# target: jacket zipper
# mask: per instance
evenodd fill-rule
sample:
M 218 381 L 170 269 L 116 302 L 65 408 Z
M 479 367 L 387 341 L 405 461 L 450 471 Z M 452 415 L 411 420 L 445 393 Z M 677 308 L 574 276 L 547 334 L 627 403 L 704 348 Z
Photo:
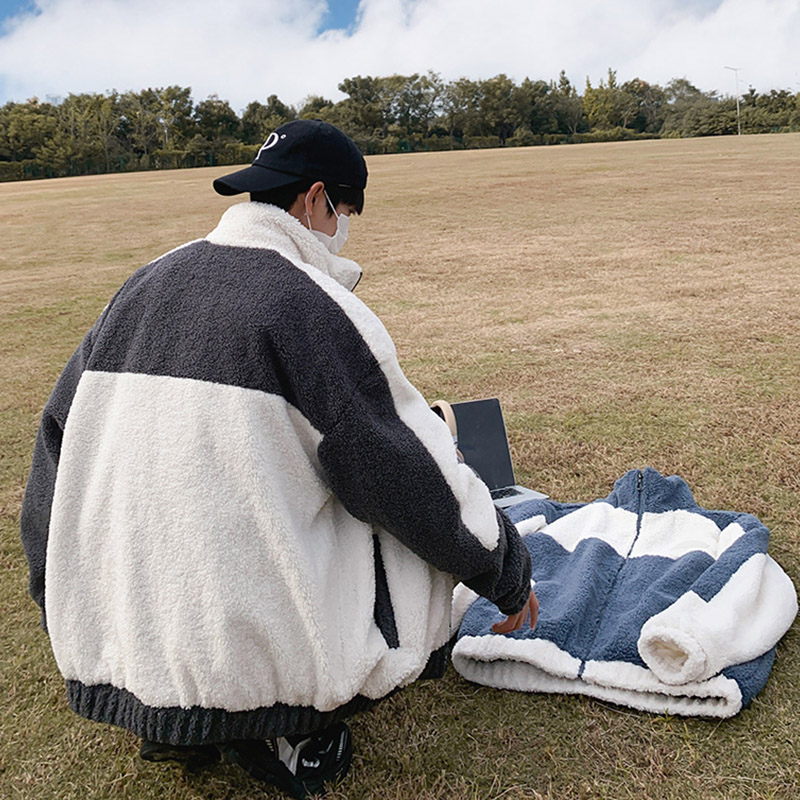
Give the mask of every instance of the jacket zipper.
M 639 470 L 637 475 L 636 482 L 637 503 L 636 504 L 637 514 L 635 535 L 628 551 L 609 586 L 604 605 L 602 610 L 597 617 L 596 627 L 592 641 L 586 652 L 587 657 L 591 654 L 597 636 L 600 630 L 603 617 L 604 617 L 608 602 L 619 577 L 619 574 L 627 563 L 640 535 L 644 501 L 643 492 L 643 483 L 644 475 L 642 470 Z M 587 659 L 582 659 L 578 672 L 578 677 L 582 679 Z
M 644 475 L 642 470 L 639 470 L 637 476 L 637 511 L 636 534 L 633 542 L 626 557 L 626 561 L 630 556 L 633 548 L 638 540 L 641 529 L 644 502 L 643 493 L 643 481 Z

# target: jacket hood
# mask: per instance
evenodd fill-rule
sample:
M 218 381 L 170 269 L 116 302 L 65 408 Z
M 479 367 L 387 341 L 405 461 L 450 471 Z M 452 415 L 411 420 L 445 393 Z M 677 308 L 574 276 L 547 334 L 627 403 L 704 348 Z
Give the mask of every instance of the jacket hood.
M 207 241 L 219 245 L 260 248 L 274 250 L 293 262 L 300 262 L 317 269 L 350 291 L 354 289 L 360 279 L 362 270 L 356 262 L 330 253 L 325 246 L 294 217 L 287 212 L 275 206 L 251 201 L 233 205 L 224 213 L 216 228 L 205 237 Z

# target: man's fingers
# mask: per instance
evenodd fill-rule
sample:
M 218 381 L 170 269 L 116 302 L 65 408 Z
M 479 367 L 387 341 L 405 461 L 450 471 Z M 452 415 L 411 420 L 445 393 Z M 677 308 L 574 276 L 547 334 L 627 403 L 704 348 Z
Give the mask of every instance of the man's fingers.
M 529 617 L 529 623 L 530 629 L 535 629 L 538 619 L 539 606 L 537 597 L 532 590 L 528 601 Z
M 521 628 L 528 613 L 528 605 L 519 613 L 507 617 L 504 621 L 494 624 L 492 627 L 493 632 L 500 633 L 508 633 L 517 630 Z
M 508 618 L 502 622 L 496 623 L 492 627 L 492 631 L 496 633 L 505 634 L 517 629 L 510 618 Z
M 536 626 L 538 619 L 538 600 L 532 590 L 526 603 L 521 611 L 514 615 L 510 615 L 504 620 L 493 625 L 491 629 L 493 632 L 502 634 L 509 633 L 522 628 L 527 617 L 530 629 L 533 630 Z

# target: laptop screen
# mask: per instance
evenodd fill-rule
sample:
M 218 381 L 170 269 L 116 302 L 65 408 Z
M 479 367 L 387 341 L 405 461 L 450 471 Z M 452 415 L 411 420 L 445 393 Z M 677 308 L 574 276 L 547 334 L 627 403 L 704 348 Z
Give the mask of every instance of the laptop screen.
M 452 408 L 456 418 L 458 433 L 458 447 L 467 463 L 476 471 L 491 490 L 513 486 L 515 482 L 507 435 L 500 404 L 497 398 L 452 403 Z

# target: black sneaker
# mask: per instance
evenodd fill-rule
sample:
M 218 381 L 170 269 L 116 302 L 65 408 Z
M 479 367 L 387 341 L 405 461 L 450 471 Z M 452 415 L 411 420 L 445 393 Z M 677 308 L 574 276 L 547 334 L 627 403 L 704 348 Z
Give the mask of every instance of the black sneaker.
M 140 751 L 140 757 L 146 761 L 155 762 L 174 761 L 185 764 L 190 770 L 199 769 L 212 765 L 220 760 L 220 752 L 216 745 L 211 744 L 205 745 L 175 745 L 143 740 Z
M 343 778 L 349 769 L 352 758 L 352 740 L 348 726 L 342 722 L 309 736 L 297 736 L 266 740 L 243 740 L 231 742 L 225 745 L 225 752 L 228 760 L 239 765 L 255 778 L 274 785 L 297 800 L 304 800 L 310 796 L 324 793 L 324 784 Z

